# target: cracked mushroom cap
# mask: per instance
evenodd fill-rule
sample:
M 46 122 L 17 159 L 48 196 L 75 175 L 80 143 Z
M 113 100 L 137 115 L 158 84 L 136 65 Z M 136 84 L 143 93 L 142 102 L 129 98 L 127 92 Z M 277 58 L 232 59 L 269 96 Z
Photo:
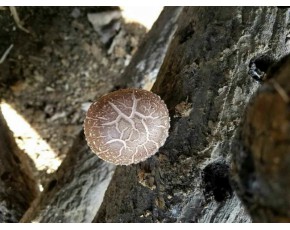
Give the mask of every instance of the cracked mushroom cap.
M 161 146 L 165 143 L 170 125 L 170 120 L 168 110 L 165 104 L 159 96 L 149 91 L 138 89 L 123 89 L 105 95 L 91 105 L 87 113 L 84 123 L 84 131 L 87 142 L 93 152 L 97 154 L 100 158 L 108 162 L 118 165 L 127 165 L 137 163 L 145 160 L 156 153 Z

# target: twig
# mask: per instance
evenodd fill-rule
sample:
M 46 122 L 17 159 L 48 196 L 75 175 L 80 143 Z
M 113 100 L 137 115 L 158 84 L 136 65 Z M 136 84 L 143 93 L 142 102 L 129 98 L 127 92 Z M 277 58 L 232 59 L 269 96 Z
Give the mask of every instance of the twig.
M 29 30 L 28 30 L 22 26 L 22 24 L 21 20 L 20 20 L 15 6 L 9 6 L 10 11 L 13 17 L 15 22 L 19 29 L 20 29 L 27 33 L 30 33 Z
M 3 63 L 10 52 L 14 45 L 12 44 L 11 44 L 6 51 L 5 51 L 0 60 L 0 64 L 2 64 Z

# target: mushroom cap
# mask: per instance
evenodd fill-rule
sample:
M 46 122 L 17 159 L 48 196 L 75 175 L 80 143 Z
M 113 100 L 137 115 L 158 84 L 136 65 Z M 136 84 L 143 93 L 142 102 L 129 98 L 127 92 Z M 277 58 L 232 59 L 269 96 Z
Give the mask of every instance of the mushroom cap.
M 102 159 L 108 162 L 118 165 L 127 165 L 137 163 L 145 160 L 156 153 L 161 146 L 165 143 L 170 125 L 170 119 L 167 107 L 160 97 L 152 92 L 140 89 L 124 89 L 115 91 L 103 96 L 97 101 L 93 103 L 88 110 L 84 123 L 84 131 L 87 142 L 93 152 L 97 154 Z

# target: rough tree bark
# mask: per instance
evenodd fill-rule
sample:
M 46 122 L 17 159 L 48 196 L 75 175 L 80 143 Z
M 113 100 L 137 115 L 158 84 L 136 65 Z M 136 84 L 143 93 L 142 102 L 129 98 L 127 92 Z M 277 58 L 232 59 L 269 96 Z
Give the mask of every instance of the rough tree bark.
M 117 167 L 111 182 L 107 190 L 102 205 L 93 222 L 249 222 L 252 221 L 230 185 L 229 175 L 231 158 L 230 150 L 233 138 L 249 100 L 260 85 L 247 75 L 249 61 L 258 54 L 270 51 L 276 59 L 290 51 L 285 44 L 288 32 L 289 20 L 287 9 L 279 9 L 275 7 L 185 7 L 182 12 L 177 23 L 178 28 L 169 48 L 164 61 L 152 90 L 163 98 L 168 106 L 171 116 L 171 124 L 170 135 L 166 143 L 157 154 L 146 161 L 137 165 Z
M 18 148 L 16 144 L 13 136 L 6 123 L 0 109 L 0 223 L 14 222 L 18 222 L 24 213 L 28 208 L 33 199 L 38 195 L 38 191 L 37 184 L 34 178 L 31 177 L 32 174 L 29 168 L 27 160 L 25 157 L 23 152 Z
M 101 160 L 94 154 L 90 150 L 84 138 L 83 131 L 82 131 L 76 139 L 74 145 L 62 164 L 53 177 L 54 177 L 47 186 L 42 193 L 33 203 L 22 219 L 21 222 L 91 222 L 101 204 L 106 189 L 111 179 L 115 166 Z M 175 30 L 175 24 L 182 7 L 169 7 L 164 9 L 157 21 L 147 35 L 136 54 L 132 59 L 132 63 L 148 63 L 141 69 L 132 64 L 127 67 L 131 71 L 126 71 L 122 76 L 122 82 L 117 82 L 116 87 L 132 85 L 132 81 L 137 82 L 141 81 L 137 77 L 142 75 L 150 74 L 150 81 L 154 80 L 160 67 L 169 43 Z M 156 43 L 157 36 L 161 42 Z
M 290 222 L 290 187 L 289 183 L 290 173 L 290 108 L 290 56 L 287 56 L 273 68 L 273 72 L 269 74 L 270 80 L 263 84 L 249 104 L 244 120 L 243 124 L 237 133 L 233 146 L 233 160 L 234 164 L 233 171 L 235 181 L 238 193 L 247 206 L 254 222 Z
M 119 83 L 118 82 L 119 87 L 124 88 L 141 88 L 145 89 L 150 90 L 152 86 L 155 81 L 161 65 L 173 35 L 176 30 L 176 22 L 181 11 L 183 7 L 165 7 L 165 9 L 160 15 L 158 19 L 151 30 L 144 39 L 147 42 L 143 42 L 139 47 L 134 57 L 128 66 L 125 70 Z

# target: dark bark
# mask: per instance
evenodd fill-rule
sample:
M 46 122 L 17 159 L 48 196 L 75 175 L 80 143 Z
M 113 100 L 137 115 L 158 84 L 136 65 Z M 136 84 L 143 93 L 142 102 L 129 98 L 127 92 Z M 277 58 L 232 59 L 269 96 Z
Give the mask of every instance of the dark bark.
M 13 136 L 6 123 L 0 109 L 0 223 L 18 222 L 24 213 L 28 208 L 33 199 L 37 196 L 38 192 L 37 184 L 35 180 L 31 177 L 32 174 L 29 168 L 27 160 L 24 155 L 24 153 L 20 150 L 16 144 Z
M 156 79 L 158 72 L 160 68 L 169 45 L 173 35 L 177 28 L 176 22 L 181 11 L 183 7 L 165 7 L 165 10 L 162 11 L 158 19 L 154 24 L 152 28 L 148 33 L 139 47 L 134 57 L 122 75 L 120 83 L 118 83 L 119 87 L 124 88 L 141 88 L 145 89 L 150 90 L 152 86 Z
M 243 123 L 236 136 L 233 147 L 233 163 L 234 161 L 233 173 L 238 193 L 241 198 L 245 203 L 252 217 L 254 222 L 290 222 L 290 186 L 289 182 L 290 174 L 290 107 L 290 56 L 287 56 L 274 67 L 268 77 L 270 80 L 266 81 L 254 97 L 249 104 Z
M 83 135 L 83 130 L 76 139 L 74 145 L 57 172 L 55 174 L 50 182 L 41 195 L 33 204 L 22 219 L 21 222 L 91 222 L 95 215 L 103 199 L 104 194 L 111 179 L 115 166 L 99 159 L 88 147 Z M 159 18 L 148 33 L 148 35 L 141 45 L 139 50 L 132 60 L 132 63 L 147 63 L 141 71 L 138 67 L 132 64 L 127 67 L 131 70 L 125 72 L 122 76 L 122 84 L 116 83 L 116 86 L 133 86 L 138 87 L 137 84 L 142 80 L 132 77 L 145 75 L 151 72 L 154 80 L 154 73 L 158 72 L 168 45 L 175 30 L 175 22 L 180 11 L 180 7 L 169 7 L 164 10 Z M 156 43 L 157 36 L 163 42 Z M 145 50 L 152 50 L 149 54 Z M 164 20 L 171 17 L 171 20 Z M 146 52 L 142 55 L 142 51 Z
M 126 167 L 117 167 L 112 180 L 106 192 L 103 203 L 93 222 L 250 222 L 251 220 L 229 183 L 229 171 L 231 160 L 230 153 L 233 137 L 250 98 L 260 85 L 247 75 L 249 62 L 257 54 L 270 51 L 275 58 L 282 56 L 288 51 L 285 43 L 289 25 L 286 9 L 279 9 L 275 7 L 185 7 L 182 12 L 177 23 L 178 28 L 169 48 L 152 91 L 160 95 L 165 101 L 170 111 L 171 117 L 171 124 L 170 135 L 165 144 L 156 155 L 142 163 Z

